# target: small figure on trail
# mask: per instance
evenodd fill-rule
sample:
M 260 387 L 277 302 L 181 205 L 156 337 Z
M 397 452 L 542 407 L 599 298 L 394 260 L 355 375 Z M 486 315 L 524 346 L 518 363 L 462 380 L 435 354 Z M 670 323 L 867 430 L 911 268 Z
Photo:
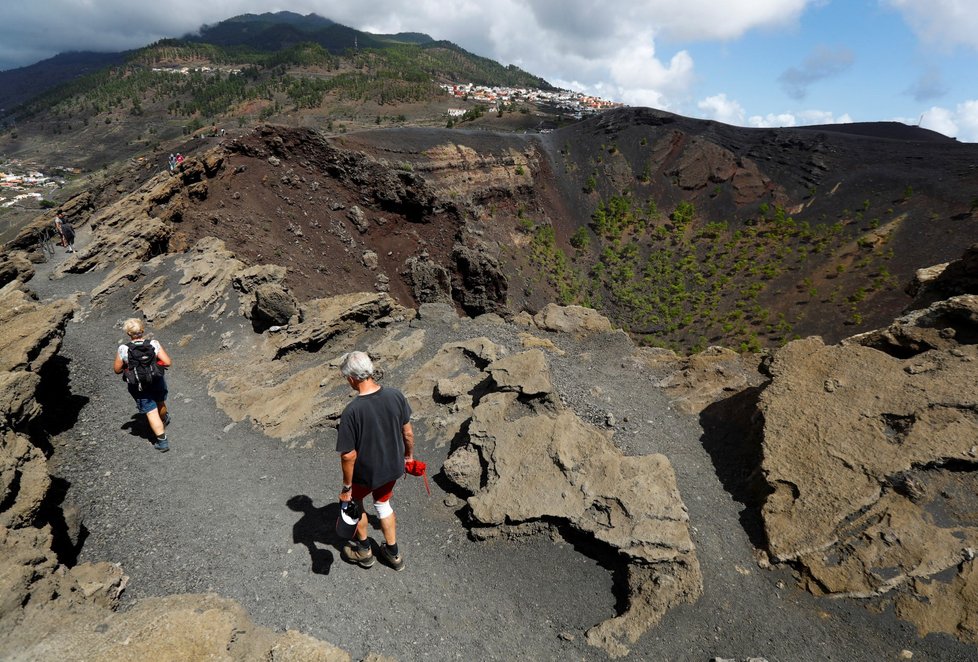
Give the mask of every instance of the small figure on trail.
M 61 231 L 64 242 L 66 246 L 66 253 L 75 253 L 73 245 L 75 238 L 75 232 L 70 222 L 66 220 L 62 220 L 61 225 Z
M 177 161 L 175 155 L 171 153 L 168 158 L 168 168 L 171 173 L 176 169 Z
M 65 236 L 63 230 L 64 217 L 62 212 L 58 212 L 54 221 L 54 225 L 57 232 L 59 236 L 59 246 L 66 246 Z
M 403 570 L 404 562 L 396 541 L 396 520 L 390 501 L 395 482 L 405 473 L 405 464 L 413 460 L 414 434 L 410 421 L 411 409 L 404 395 L 396 389 L 379 385 L 380 374 L 376 373 L 370 357 L 364 352 L 351 352 L 343 356 L 340 369 L 350 387 L 357 391 L 357 396 L 343 411 L 339 422 L 336 449 L 340 454 L 343 486 L 339 496 L 341 507 L 352 500 L 362 513 L 353 538 L 340 550 L 344 560 L 368 569 L 375 563 L 371 542 L 367 535 L 368 522 L 362 503 L 367 494 L 371 494 L 385 541 L 379 548 L 380 559 L 395 570 Z
M 159 341 L 144 339 L 145 327 L 143 321 L 137 318 L 130 318 L 122 325 L 131 342 L 119 345 L 112 368 L 116 374 L 122 374 L 139 412 L 145 415 L 150 428 L 156 437 L 155 448 L 162 452 L 169 451 L 169 446 L 165 428 L 171 422 L 166 405 L 167 387 L 164 376 L 164 368 L 171 367 L 171 359 Z
M 177 165 L 181 165 L 184 161 L 184 157 L 181 153 L 177 153 L 175 159 L 176 166 Z

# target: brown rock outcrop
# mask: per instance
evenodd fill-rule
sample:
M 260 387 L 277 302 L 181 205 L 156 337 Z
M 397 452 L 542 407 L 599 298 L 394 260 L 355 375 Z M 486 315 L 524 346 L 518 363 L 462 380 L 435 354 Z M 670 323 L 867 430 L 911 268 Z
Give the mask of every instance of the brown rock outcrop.
M 574 305 L 562 306 L 551 303 L 546 306 L 533 317 L 533 321 L 538 328 L 542 330 L 566 333 L 571 333 L 582 336 L 597 333 L 611 333 L 613 328 L 609 319 L 592 309 Z
M 125 578 L 116 568 L 84 565 L 68 571 L 60 566 L 52 548 L 53 538 L 51 528 L 42 512 L 51 485 L 46 455 L 26 434 L 29 424 L 43 413 L 35 395 L 41 381 L 40 374 L 46 363 L 57 354 L 68 321 L 76 308 L 72 301 L 59 301 L 49 304 L 40 304 L 11 283 L 0 291 L 0 415 L 0 597 L 0 658 L 19 650 L 12 642 L 26 631 L 24 624 L 34 613 L 45 610 L 49 602 L 57 598 L 59 605 L 73 608 L 105 599 L 114 600 Z
M 663 455 L 626 457 L 610 443 L 607 434 L 585 425 L 574 413 L 561 408 L 548 397 L 552 390 L 542 352 L 533 350 L 494 361 L 484 369 L 492 379 L 492 392 L 482 396 L 472 412 L 465 440 L 445 462 L 445 476 L 467 495 L 476 538 L 531 533 L 564 526 L 594 538 L 622 560 L 628 584 L 628 605 L 623 613 L 588 630 L 588 642 L 615 657 L 627 654 L 630 646 L 674 605 L 695 601 L 702 592 L 702 579 L 689 531 L 687 511 L 679 495 L 671 465 Z
M 168 276 L 164 273 L 157 275 L 141 288 L 133 299 L 133 305 L 158 328 L 171 324 L 187 313 L 206 313 L 215 319 L 226 311 L 234 276 L 244 268 L 244 264 L 235 259 L 232 253 L 226 249 L 222 241 L 214 238 L 206 238 L 197 243 L 192 250 L 174 259 L 173 270 L 181 274 L 176 287 L 170 286 Z M 151 276 L 164 265 L 161 259 L 141 268 Z
M 248 419 L 270 436 L 288 440 L 321 426 L 333 426 L 350 396 L 349 389 L 344 390 L 336 361 L 342 353 L 351 350 L 367 330 L 382 330 L 397 319 L 403 321 L 407 315 L 386 293 L 358 293 L 308 302 L 303 308 L 302 322 L 272 334 L 261 336 L 250 333 L 235 340 L 228 339 L 224 349 L 247 353 L 252 358 L 245 364 L 229 362 L 223 350 L 201 364 L 212 377 L 209 390 L 219 406 L 235 421 Z M 404 360 L 420 349 L 418 336 L 403 339 L 388 335 L 376 341 L 382 354 Z
M 124 613 L 92 608 L 78 610 L 57 623 L 48 618 L 27 619 L 5 644 L 23 659 L 47 659 L 137 661 L 152 659 L 187 660 L 261 660 L 349 662 L 349 654 L 332 645 L 291 630 L 280 634 L 254 624 L 243 609 L 234 601 L 213 595 L 177 595 L 143 600 Z
M 866 597 L 898 589 L 898 614 L 914 621 L 923 632 L 943 630 L 978 643 L 969 615 L 978 607 L 971 577 L 978 536 L 974 496 L 978 491 L 978 388 L 974 376 L 978 352 L 978 297 L 964 294 L 914 312 L 882 330 L 856 336 L 837 346 L 826 346 L 817 338 L 793 342 L 775 354 L 769 370 L 773 380 L 761 395 L 759 407 L 764 416 L 763 471 L 773 491 L 762 510 L 771 554 L 801 567 L 807 587 L 814 592 Z
M 497 259 L 484 250 L 456 244 L 452 254 L 457 274 L 457 282 L 453 283 L 453 297 L 467 313 L 473 316 L 493 312 L 501 312 L 505 311 L 508 282 Z
M 752 354 L 742 354 L 720 347 L 711 347 L 701 352 L 681 359 L 667 350 L 655 349 L 643 349 L 638 351 L 638 357 L 643 363 L 661 368 L 667 364 L 673 371 L 668 376 L 658 381 L 656 385 L 665 390 L 676 403 L 679 409 L 690 414 L 697 414 L 710 404 L 729 394 L 760 385 L 765 379 L 758 371 L 759 358 Z
M 0 257 L 0 289 L 16 279 L 21 283 L 28 281 L 34 274 L 34 267 L 27 255 L 24 251 L 10 250 Z
M 451 288 L 451 275 L 446 268 L 427 257 L 411 257 L 407 263 L 407 279 L 411 286 L 415 300 L 419 303 L 452 303 Z
M 709 184 L 729 181 L 734 175 L 738 168 L 737 160 L 734 154 L 716 144 L 695 136 L 688 140 L 681 156 L 668 174 L 675 176 L 678 184 L 682 188 L 688 190 L 695 190 L 704 188 Z

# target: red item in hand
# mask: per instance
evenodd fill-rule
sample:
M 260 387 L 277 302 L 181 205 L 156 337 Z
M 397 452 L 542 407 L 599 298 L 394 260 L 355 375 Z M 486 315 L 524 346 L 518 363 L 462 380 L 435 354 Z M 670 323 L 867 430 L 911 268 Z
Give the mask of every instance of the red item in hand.
M 426 474 L 426 465 L 424 462 L 413 459 L 412 460 L 405 462 L 405 471 L 409 474 L 415 476 L 421 476 L 424 480 L 426 489 L 429 495 L 431 494 Z

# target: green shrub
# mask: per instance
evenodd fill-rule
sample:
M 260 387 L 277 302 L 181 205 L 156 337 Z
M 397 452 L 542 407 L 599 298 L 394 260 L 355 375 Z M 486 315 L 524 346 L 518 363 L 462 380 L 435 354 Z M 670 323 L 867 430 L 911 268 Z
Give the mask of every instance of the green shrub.
M 589 249 L 590 244 L 590 235 L 586 227 L 579 227 L 570 238 L 570 244 L 576 249 L 581 251 Z

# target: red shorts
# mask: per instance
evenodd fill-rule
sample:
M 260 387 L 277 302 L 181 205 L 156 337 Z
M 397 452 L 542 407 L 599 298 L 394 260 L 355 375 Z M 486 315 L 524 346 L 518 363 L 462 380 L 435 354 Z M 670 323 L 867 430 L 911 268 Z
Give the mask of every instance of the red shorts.
M 368 494 L 372 494 L 374 502 L 384 502 L 390 499 L 396 481 L 391 481 L 373 490 L 363 485 L 357 484 L 352 484 L 352 499 L 358 501 L 362 501 Z

